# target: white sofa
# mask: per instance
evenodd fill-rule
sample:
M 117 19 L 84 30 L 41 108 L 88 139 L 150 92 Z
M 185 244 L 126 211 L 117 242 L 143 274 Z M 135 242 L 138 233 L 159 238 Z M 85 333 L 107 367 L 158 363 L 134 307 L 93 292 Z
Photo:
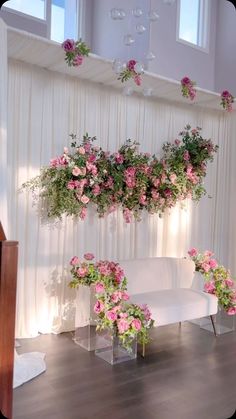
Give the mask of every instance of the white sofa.
M 160 257 L 156 258 L 151 258 L 122 261 L 119 262 L 124 270 L 128 285 L 128 291 L 131 296 L 131 302 L 139 304 L 147 304 L 152 314 L 152 317 L 155 321 L 154 326 L 160 326 L 195 319 L 216 314 L 218 309 L 218 300 L 214 295 L 208 294 L 203 291 L 203 283 L 198 278 L 194 283 L 194 264 L 192 261 L 185 259 L 165 257 Z

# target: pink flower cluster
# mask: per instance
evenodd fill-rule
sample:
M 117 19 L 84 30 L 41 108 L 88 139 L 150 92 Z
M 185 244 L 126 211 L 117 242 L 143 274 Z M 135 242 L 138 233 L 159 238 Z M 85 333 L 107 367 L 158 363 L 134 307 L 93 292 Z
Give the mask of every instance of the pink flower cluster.
M 88 56 L 88 54 L 90 50 L 84 42 L 80 40 L 76 41 L 72 39 L 67 39 L 62 43 L 62 47 L 65 53 L 65 60 L 69 66 L 73 66 L 76 67 L 80 66 L 83 62 L 84 56 Z
M 197 84 L 188 77 L 186 76 L 182 78 L 181 82 L 181 86 L 182 96 L 188 98 L 189 98 L 192 100 L 194 100 L 196 96 L 196 89 L 193 87 Z
M 221 93 L 221 104 L 223 108 L 224 109 L 229 112 L 231 112 L 233 109 L 234 98 L 233 95 L 228 91 L 226 90 Z
M 228 315 L 232 315 L 236 314 L 236 291 L 234 282 L 231 277 L 230 271 L 223 266 L 218 264 L 218 262 L 213 258 L 214 254 L 208 250 L 203 253 L 199 253 L 196 248 L 192 248 L 188 253 L 190 257 L 194 262 L 196 271 L 201 272 L 206 279 L 204 286 L 205 292 L 216 295 L 218 299 L 219 303 L 225 310 Z
M 137 86 L 140 86 L 142 82 L 141 76 L 142 72 L 138 72 L 136 69 L 137 61 L 133 59 L 132 59 L 127 62 L 126 67 L 119 75 L 118 80 L 121 80 L 122 83 L 132 78 Z

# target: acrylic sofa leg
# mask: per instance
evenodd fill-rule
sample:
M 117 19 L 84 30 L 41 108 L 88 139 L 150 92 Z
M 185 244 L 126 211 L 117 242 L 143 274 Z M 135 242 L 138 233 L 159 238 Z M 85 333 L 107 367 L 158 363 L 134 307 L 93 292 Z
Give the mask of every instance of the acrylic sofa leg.
M 146 347 L 144 342 L 142 345 L 142 356 L 141 354 L 142 358 L 145 358 L 145 351 Z
M 215 337 L 217 337 L 217 335 L 215 325 L 214 320 L 212 315 L 210 315 L 210 317 L 213 329 Z

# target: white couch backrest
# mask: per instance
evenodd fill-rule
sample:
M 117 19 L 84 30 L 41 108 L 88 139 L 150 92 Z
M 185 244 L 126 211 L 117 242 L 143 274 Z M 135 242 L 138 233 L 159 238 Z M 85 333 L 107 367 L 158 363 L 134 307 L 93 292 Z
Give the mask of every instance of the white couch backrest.
M 156 258 L 150 258 L 121 261 L 119 262 L 124 271 L 127 278 L 128 291 L 131 295 L 166 289 L 179 288 L 189 288 L 191 287 L 194 274 L 195 264 L 190 260 L 181 258 L 163 257 L 158 257 Z

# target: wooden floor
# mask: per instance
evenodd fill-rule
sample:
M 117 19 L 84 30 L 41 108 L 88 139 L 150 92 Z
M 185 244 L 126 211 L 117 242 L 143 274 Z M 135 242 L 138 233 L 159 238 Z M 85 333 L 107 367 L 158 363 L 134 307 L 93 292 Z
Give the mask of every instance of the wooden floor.
M 229 333 L 216 338 L 210 333 L 192 324 L 184 323 L 180 329 L 178 325 L 173 325 L 155 329 L 154 338 L 147 351 L 146 359 L 139 359 L 112 367 L 104 361 L 74 344 L 69 333 L 58 335 L 44 335 L 34 339 L 20 340 L 22 347 L 17 352 L 38 351 L 46 352 L 47 371 L 35 379 L 14 390 L 14 419 L 155 419 L 228 419 L 236 409 L 236 333 Z

